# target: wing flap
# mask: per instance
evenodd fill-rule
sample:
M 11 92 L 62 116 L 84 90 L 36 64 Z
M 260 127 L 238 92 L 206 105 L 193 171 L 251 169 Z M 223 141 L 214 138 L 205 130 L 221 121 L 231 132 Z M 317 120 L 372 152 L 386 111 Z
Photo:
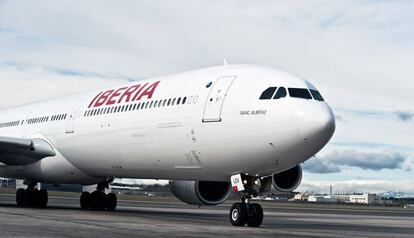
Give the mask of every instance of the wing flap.
M 0 162 L 9 165 L 25 165 L 29 164 L 34 163 L 44 158 L 57 155 L 52 146 L 49 143 L 42 139 L 36 138 L 20 138 L 6 137 L 0 136 Z

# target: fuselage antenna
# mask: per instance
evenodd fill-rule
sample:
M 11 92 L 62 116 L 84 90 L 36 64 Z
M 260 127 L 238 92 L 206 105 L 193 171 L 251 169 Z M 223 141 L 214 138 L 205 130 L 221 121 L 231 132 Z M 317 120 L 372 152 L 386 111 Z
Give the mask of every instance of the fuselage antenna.
M 228 66 L 228 64 L 226 58 L 223 58 L 224 66 Z

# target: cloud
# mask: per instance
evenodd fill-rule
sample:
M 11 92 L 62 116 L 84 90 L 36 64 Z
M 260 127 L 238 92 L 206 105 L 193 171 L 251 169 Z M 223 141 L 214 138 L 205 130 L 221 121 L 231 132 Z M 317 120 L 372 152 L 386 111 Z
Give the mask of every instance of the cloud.
M 414 171 L 414 154 L 412 155 L 406 159 L 403 165 L 403 169 L 405 169 L 407 171 Z
M 374 152 L 361 152 L 354 150 L 345 150 L 343 151 L 336 151 L 331 153 L 324 156 L 324 160 L 331 161 L 340 165 L 340 166 L 357 167 L 363 169 L 377 170 L 386 169 L 392 169 L 401 168 L 402 163 L 407 159 L 403 157 L 403 155 L 398 152 L 380 152 L 382 153 Z
M 340 166 L 328 162 L 317 158 L 312 158 L 304 163 L 302 167 L 304 170 L 313 173 L 325 174 L 328 173 L 336 173 L 341 172 L 341 170 Z
M 348 148 L 355 148 L 353 149 L 360 148 L 365 149 L 386 150 L 391 151 L 393 150 L 398 151 L 402 151 L 407 152 L 414 151 L 414 147 L 412 146 L 405 146 L 397 144 L 391 144 L 381 143 L 371 142 L 355 141 L 349 142 L 351 141 L 336 141 L 331 143 L 332 146 Z
M 389 180 L 357 180 L 335 181 L 312 181 L 303 181 L 301 185 L 298 187 L 298 191 L 304 192 L 325 193 L 329 193 L 330 187 L 332 184 L 333 193 L 362 193 L 366 192 L 373 193 L 395 192 L 401 192 L 409 194 L 414 194 L 414 184 L 412 180 L 397 180 L 393 181 Z
M 341 122 L 347 122 L 343 117 L 342 115 L 336 114 L 335 115 L 335 120 Z
M 327 0 L 319 0 L 303 2 L 258 0 L 253 2 L 245 1 L 177 1 L 173 2 L 141 1 L 125 1 L 121 4 L 103 3 L 99 1 L 74 1 L 70 3 L 57 0 L 52 3 L 37 4 L 27 1 L 20 2 L 8 1 L 0 10 L 0 63 L 5 62 L 51 68 L 59 68 L 74 72 L 83 72 L 111 77 L 134 78 L 161 75 L 213 65 L 221 64 L 224 56 L 231 63 L 251 63 L 275 66 L 303 76 L 316 84 L 331 105 L 346 108 L 394 110 L 396 104 L 404 111 L 413 106 L 409 102 L 414 101 L 409 80 L 414 53 L 411 15 L 414 5 L 409 2 L 343 1 L 339 3 Z M 20 9 L 31 9 L 30 15 Z
M 336 146 L 347 147 L 350 149 L 360 149 L 369 148 L 378 150 L 389 150 L 403 152 L 414 152 L 414 148 L 411 137 L 414 133 L 414 123 L 404 123 L 396 116 L 395 109 L 389 110 L 358 110 L 359 105 L 355 105 L 354 108 L 348 109 L 334 107 L 334 113 L 341 116 L 341 120 L 337 120 L 337 125 L 334 137 L 329 146 Z M 408 112 L 412 110 L 402 110 L 400 111 Z
M 404 155 L 398 152 L 392 152 L 388 151 L 380 152 L 364 152 L 353 150 L 344 150 L 340 151 L 336 150 L 327 154 L 322 157 L 315 158 L 308 161 L 304 163 L 303 168 L 305 170 L 312 173 L 334 173 L 341 172 L 345 168 L 359 168 L 365 170 L 371 170 L 378 171 L 384 169 L 404 169 L 404 164 L 410 157 Z
M 385 120 L 385 119 L 389 120 L 393 120 L 398 119 L 396 120 L 407 122 L 405 121 L 410 121 L 414 118 L 414 114 L 408 111 L 392 111 L 394 110 L 385 111 L 375 110 L 377 111 L 371 110 L 364 110 L 350 109 L 338 108 L 334 108 L 335 111 L 339 113 L 346 114 L 350 114 L 356 116 L 370 119 Z M 346 120 L 344 120 L 343 116 L 339 115 L 341 116 L 337 116 L 338 121 L 346 122 Z
M 6 66 L 0 66 L 0 93 L 1 97 L 0 104 L 0 108 L 5 108 L 18 105 L 65 95 L 69 95 L 112 86 L 119 84 L 126 83 L 127 79 L 111 78 L 103 78 L 95 76 L 82 76 L 81 73 L 75 74 L 62 73 L 56 70 L 47 69 L 40 67 L 28 67 Z
M 409 112 L 397 111 L 399 112 L 395 112 L 396 115 L 398 119 L 405 122 L 410 121 L 412 121 L 414 116 L 414 114 Z

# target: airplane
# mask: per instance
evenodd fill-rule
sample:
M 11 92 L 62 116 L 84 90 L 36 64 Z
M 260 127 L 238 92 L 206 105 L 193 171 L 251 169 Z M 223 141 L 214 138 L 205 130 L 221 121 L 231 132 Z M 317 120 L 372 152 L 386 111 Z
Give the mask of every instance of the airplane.
M 259 227 L 263 221 L 263 210 L 260 204 L 252 203 L 251 199 L 273 189 L 282 192 L 294 191 L 302 181 L 301 164 L 313 156 L 325 146 L 334 134 L 335 128 L 334 114 L 317 89 L 308 81 L 300 77 L 271 67 L 255 65 L 222 65 L 160 77 L 136 81 L 116 87 L 70 96 L 66 96 L 5 109 L 0 111 L 0 177 L 23 179 L 27 189 L 17 189 L 16 202 L 18 207 L 47 207 L 48 195 L 46 190 L 38 188 L 37 183 L 96 185 L 96 191 L 82 193 L 80 197 L 80 208 L 86 210 L 100 210 L 115 211 L 118 197 L 113 193 L 106 194 L 105 190 L 115 178 L 158 179 L 168 180 L 173 194 L 185 203 L 197 205 L 217 205 L 223 203 L 233 191 L 240 196 L 240 201 L 232 205 L 229 214 L 230 223 L 235 226 Z

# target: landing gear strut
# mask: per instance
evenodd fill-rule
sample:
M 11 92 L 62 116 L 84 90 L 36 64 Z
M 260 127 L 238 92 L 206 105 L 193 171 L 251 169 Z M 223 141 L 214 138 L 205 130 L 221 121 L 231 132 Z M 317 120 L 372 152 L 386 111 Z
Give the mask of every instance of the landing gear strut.
M 25 180 L 25 184 L 28 186 L 26 190 L 21 188 L 16 191 L 16 202 L 18 207 L 31 207 L 44 208 L 47 206 L 48 200 L 48 195 L 47 190 L 43 189 L 39 190 L 36 188 L 37 184 L 36 182 L 26 182 Z
M 81 195 L 80 200 L 80 205 L 82 210 L 102 210 L 113 211 L 116 209 L 117 203 L 117 198 L 115 194 L 113 193 L 105 194 L 105 189 L 109 187 L 109 183 L 112 181 L 104 181 L 106 182 L 98 183 L 97 187 L 95 191 L 91 193 L 87 192 L 83 192 Z
M 252 196 L 257 196 L 259 191 L 258 189 L 257 183 L 255 178 L 249 177 L 245 182 L 244 187 L 246 188 L 241 197 L 241 202 L 235 203 L 231 207 L 229 216 L 231 224 L 234 226 L 243 226 L 247 223 L 248 227 L 258 227 L 262 224 L 263 218 L 263 210 L 260 204 L 250 202 Z

